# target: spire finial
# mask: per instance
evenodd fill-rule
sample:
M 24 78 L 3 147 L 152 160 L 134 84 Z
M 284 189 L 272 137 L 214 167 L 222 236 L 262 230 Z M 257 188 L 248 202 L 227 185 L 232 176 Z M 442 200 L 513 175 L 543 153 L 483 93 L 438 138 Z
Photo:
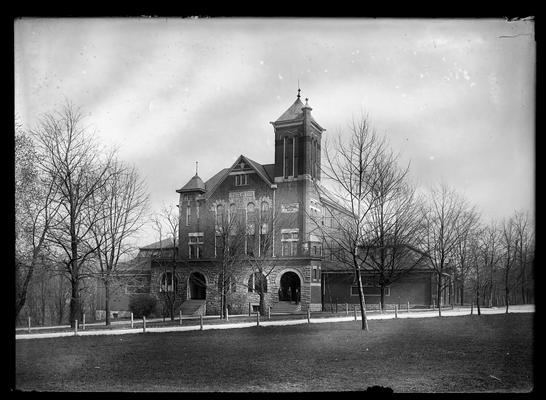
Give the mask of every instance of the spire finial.
M 306 104 L 307 106 L 308 104 L 308 98 L 305 98 Z
M 299 86 L 300 86 L 299 83 L 299 78 L 298 81 L 298 93 L 297 97 L 299 100 L 300 96 L 300 92 L 301 90 Z
M 198 175 L 198 161 L 196 161 L 196 175 Z

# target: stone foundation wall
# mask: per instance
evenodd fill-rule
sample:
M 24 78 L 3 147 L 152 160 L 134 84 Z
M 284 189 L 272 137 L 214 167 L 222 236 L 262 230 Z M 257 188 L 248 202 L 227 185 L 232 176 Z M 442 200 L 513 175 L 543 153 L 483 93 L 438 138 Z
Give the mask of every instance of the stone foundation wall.
M 202 260 L 190 263 L 186 262 L 176 262 L 175 272 L 178 282 L 176 297 L 175 313 L 179 312 L 180 305 L 189 297 L 189 277 L 192 272 L 198 272 L 204 275 L 207 284 L 206 297 L 206 314 L 211 315 L 219 315 L 221 306 L 221 296 L 218 289 L 219 266 L 211 261 Z M 276 266 L 267 278 L 267 292 L 264 300 L 266 309 L 279 301 L 278 293 L 282 274 L 289 271 L 295 272 L 300 278 L 300 288 L 301 310 L 307 310 L 311 301 L 311 265 L 303 265 L 305 260 L 288 260 L 285 266 Z M 242 314 L 248 314 L 249 305 L 259 305 L 259 294 L 248 291 L 248 280 L 254 270 L 248 265 L 239 265 L 233 269 L 232 275 L 235 282 L 235 291 L 230 290 L 227 295 L 228 309 L 231 315 Z M 172 263 L 152 263 L 150 291 L 158 300 L 158 311 L 161 311 L 161 295 L 159 291 L 161 276 L 166 271 L 172 272 Z M 311 310 L 316 311 L 320 304 L 313 304 Z

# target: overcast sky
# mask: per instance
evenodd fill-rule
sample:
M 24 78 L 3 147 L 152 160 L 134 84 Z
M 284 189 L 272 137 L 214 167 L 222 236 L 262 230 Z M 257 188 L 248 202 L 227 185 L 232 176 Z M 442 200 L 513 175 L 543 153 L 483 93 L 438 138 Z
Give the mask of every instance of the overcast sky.
M 118 145 L 120 158 L 135 164 L 149 186 L 153 210 L 163 203 L 178 203 L 178 190 L 195 174 L 195 161 L 199 161 L 199 175 L 206 180 L 243 154 L 260 163 L 274 163 L 274 136 L 271 124 L 295 101 L 299 81 L 302 99 L 308 97 L 314 119 L 326 129 L 325 136 L 346 132 L 351 119 L 366 113 L 378 133 L 385 135 L 404 163 L 411 161 L 411 176 L 423 189 L 443 180 L 477 205 L 485 220 L 507 217 L 517 209 L 534 213 L 535 147 L 535 43 L 533 22 L 474 19 L 463 20 L 355 19 L 244 19 L 102 18 L 94 19 L 22 19 L 15 22 L 15 110 L 25 127 L 34 127 L 40 115 L 60 108 L 67 99 L 80 107 L 104 144 Z M 144 230 L 140 245 L 155 240 L 153 230 Z

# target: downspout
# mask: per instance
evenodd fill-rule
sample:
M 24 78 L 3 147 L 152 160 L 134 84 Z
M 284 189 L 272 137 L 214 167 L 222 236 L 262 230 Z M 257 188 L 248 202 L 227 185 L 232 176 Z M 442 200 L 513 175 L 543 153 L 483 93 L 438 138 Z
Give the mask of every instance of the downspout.
M 272 183 L 271 188 L 273 191 L 273 195 L 272 216 L 272 257 L 275 257 L 275 208 L 276 204 L 275 197 L 277 186 L 277 185 Z

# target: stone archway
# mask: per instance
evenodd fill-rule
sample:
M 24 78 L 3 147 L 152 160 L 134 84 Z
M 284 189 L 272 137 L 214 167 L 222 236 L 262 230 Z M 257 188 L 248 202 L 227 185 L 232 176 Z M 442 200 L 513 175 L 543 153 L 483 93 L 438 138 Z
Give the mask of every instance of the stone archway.
M 281 276 L 279 284 L 279 290 L 278 294 L 279 298 L 279 301 L 287 301 L 291 303 L 299 303 L 301 300 L 301 280 L 298 274 L 292 271 L 285 271 Z
M 205 277 L 202 273 L 198 272 L 192 272 L 188 279 L 188 298 L 194 300 L 206 300 L 206 288 L 207 286 Z

